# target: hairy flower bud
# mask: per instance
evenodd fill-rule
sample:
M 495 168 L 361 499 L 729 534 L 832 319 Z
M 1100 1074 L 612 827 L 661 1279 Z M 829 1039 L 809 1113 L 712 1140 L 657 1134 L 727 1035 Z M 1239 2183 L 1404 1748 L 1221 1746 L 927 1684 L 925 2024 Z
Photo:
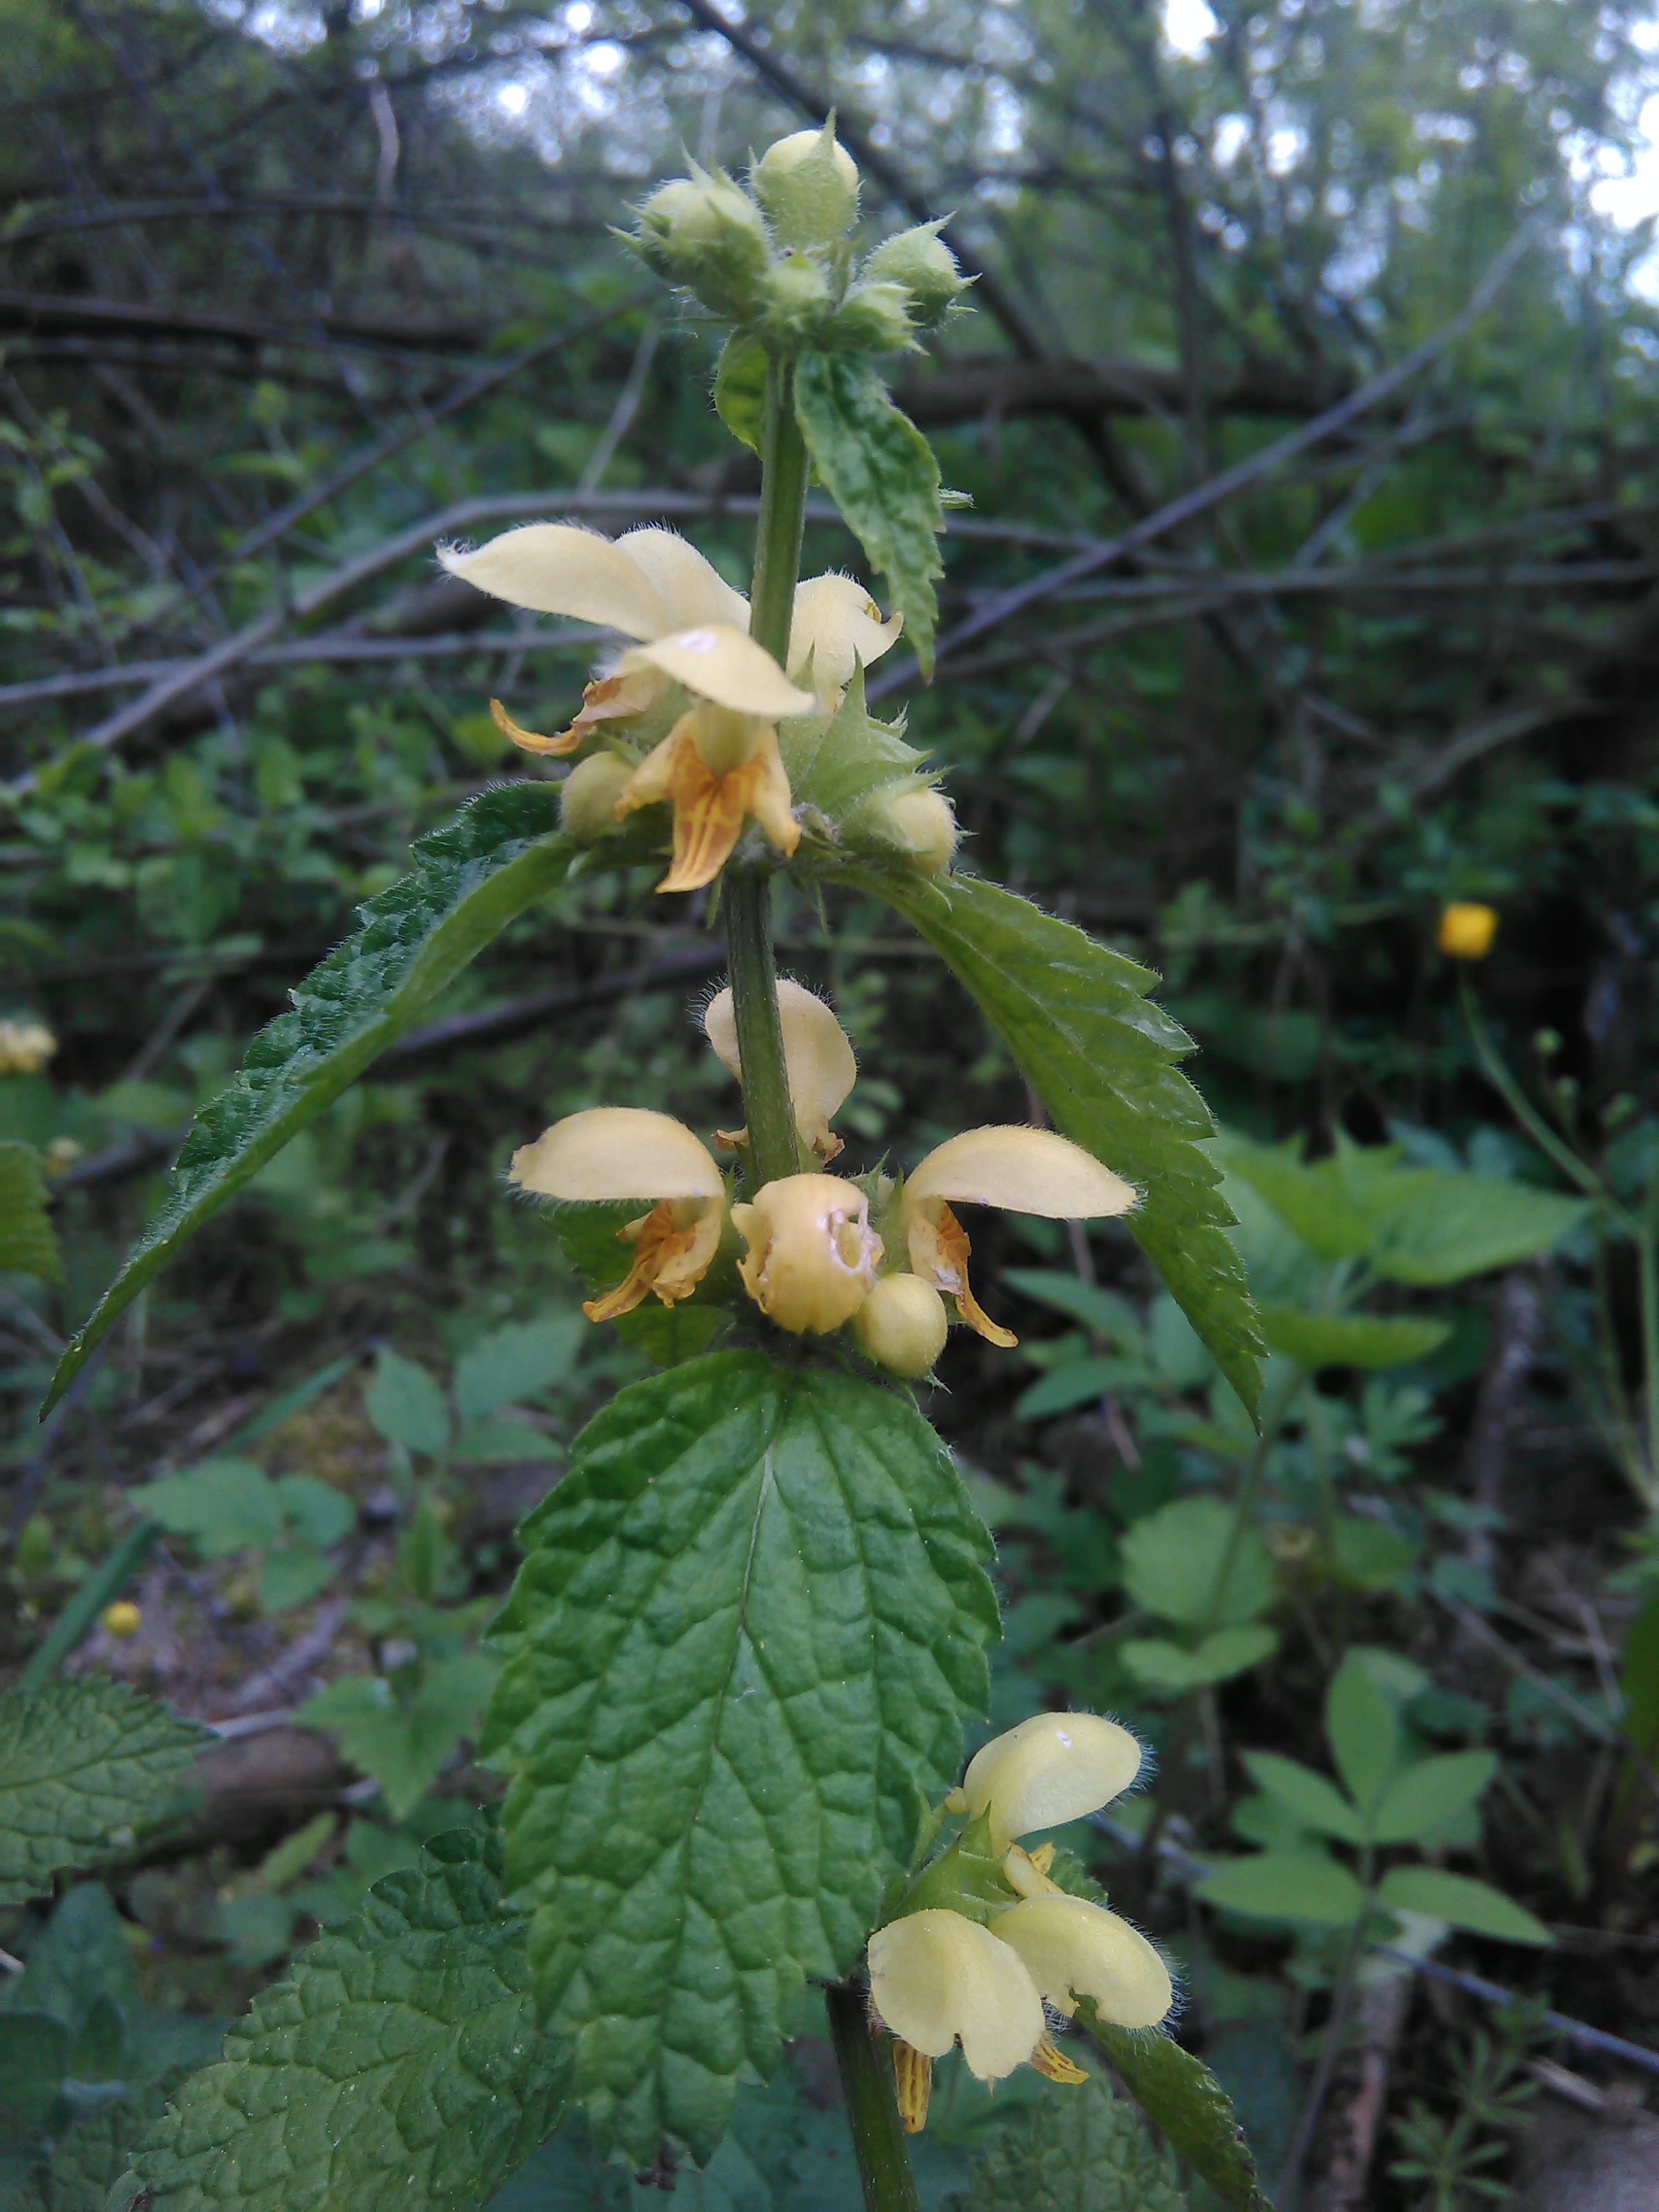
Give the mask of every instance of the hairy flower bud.
M 864 268 L 864 278 L 897 284 L 908 295 L 911 313 L 917 325 L 930 330 L 943 321 L 970 283 L 961 276 L 954 255 L 938 236 L 939 223 L 922 224 L 893 236 L 878 246 Z
M 854 160 L 835 139 L 833 117 L 818 131 L 807 130 L 789 135 L 769 147 L 751 171 L 750 182 L 780 243 L 791 248 L 829 246 L 845 235 L 857 216 L 860 175 Z
M 825 327 L 825 343 L 848 350 L 880 354 L 908 348 L 914 343 L 915 327 L 910 316 L 910 295 L 901 285 L 890 282 L 865 281 L 853 286 Z
M 803 1174 L 769 1182 L 757 1191 L 752 1203 L 734 1205 L 730 1218 L 750 1247 L 738 1268 L 746 1291 L 778 1326 L 792 1333 L 834 1331 L 851 1318 L 872 1291 L 883 1243 L 868 1225 L 866 1197 L 856 1185 L 832 1175 Z
M 951 801 L 938 789 L 927 787 L 904 791 L 889 803 L 885 812 L 913 864 L 923 875 L 938 875 L 951 864 L 959 833 Z
M 617 832 L 619 823 L 615 805 L 633 775 L 633 765 L 609 751 L 599 751 L 578 764 L 560 787 L 561 825 L 568 835 L 585 845 Z
M 932 1284 L 912 1273 L 896 1273 L 880 1279 L 854 1316 L 853 1326 L 867 1354 L 878 1364 L 907 1379 L 917 1379 L 931 1371 L 945 1344 L 948 1323 L 944 1303 Z
M 797 341 L 809 338 L 822 325 L 831 307 L 830 288 L 823 270 L 809 255 L 798 252 L 770 268 L 762 288 L 762 316 L 768 330 L 782 338 Z
M 649 266 L 669 281 L 686 288 L 714 313 L 743 319 L 753 312 L 757 288 L 769 268 L 769 254 L 765 222 L 757 204 L 727 177 L 699 171 L 694 178 L 676 180 L 660 188 L 641 206 L 635 246 Z

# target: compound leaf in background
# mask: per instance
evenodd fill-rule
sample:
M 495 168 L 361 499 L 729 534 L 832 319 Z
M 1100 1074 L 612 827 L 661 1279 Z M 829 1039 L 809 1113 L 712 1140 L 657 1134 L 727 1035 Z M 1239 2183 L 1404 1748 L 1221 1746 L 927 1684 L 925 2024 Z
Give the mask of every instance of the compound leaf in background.
M 1194 1893 L 1212 1904 L 1249 1917 L 1335 1927 L 1350 1926 L 1365 1907 L 1365 1892 L 1348 1869 L 1314 1851 L 1267 1850 L 1214 1866 L 1194 1886 Z
M 1255 2160 L 1231 2101 L 1220 2083 L 1202 2062 L 1164 2033 L 1127 2029 L 1098 2019 L 1087 2002 L 1079 2008 L 1079 2017 L 1128 2091 L 1176 2153 L 1214 2191 L 1229 2212 L 1269 2212 L 1258 2185 Z
M 1301 1826 L 1356 1845 L 1364 1839 L 1365 1830 L 1357 1809 L 1328 1778 L 1294 1760 L 1274 1753 L 1244 1752 L 1242 1762 L 1257 1785 L 1291 1813 Z
M 187 1537 L 204 1559 L 226 1557 L 241 1550 L 275 1543 L 283 1537 L 287 1516 L 278 1487 L 255 1462 L 234 1458 L 205 1461 L 183 1473 L 136 1487 L 128 1496 L 135 1509 L 173 1534 Z
M 62 1257 L 47 1210 L 49 1197 L 40 1155 L 31 1145 L 18 1141 L 0 1142 L 0 1272 L 17 1272 L 54 1285 L 64 1281 Z
M 56 1874 L 131 1848 L 134 1832 L 167 1809 L 194 1757 L 211 1739 L 206 1731 L 152 1700 L 112 1681 L 90 1679 L 50 1680 L 27 1697 L 15 1690 L 0 1696 L 0 1906 L 12 1906 L 50 1890 Z
M 1261 1309 L 1261 1332 L 1269 1347 L 1310 1370 L 1343 1366 L 1382 1370 L 1426 1358 L 1437 1349 L 1450 1334 L 1449 1324 L 1425 1318 L 1312 1314 L 1286 1306 L 1267 1304 Z
M 1190 1649 L 1164 1638 L 1127 1638 L 1118 1647 L 1123 1664 L 1133 1677 L 1147 1691 L 1173 1697 L 1216 1686 L 1259 1664 L 1276 1651 L 1279 1639 L 1276 1632 L 1264 1625 L 1217 1630 Z
M 441 1457 L 450 1449 L 451 1426 L 449 1410 L 441 1387 L 423 1367 L 385 1347 L 378 1354 L 375 1371 L 364 1396 L 364 1408 L 377 1431 L 390 1442 L 428 1456 Z
M 1515 1263 L 1549 1250 L 1584 1222 L 1590 1210 L 1589 1202 L 1514 1181 L 1428 1170 L 1413 1170 L 1400 1176 L 1401 1190 L 1379 1224 L 1370 1257 L 1379 1274 L 1415 1287 L 1442 1285 Z
M 464 1739 L 475 1736 L 495 1677 L 496 1663 L 484 1652 L 463 1652 L 424 1666 L 417 1683 L 406 1689 L 386 1676 L 362 1674 L 341 1676 L 310 1698 L 295 1714 L 301 1723 L 332 1734 L 346 1758 L 378 1782 L 393 1818 L 403 1819 L 418 1802 Z
M 1253 1413 L 1259 1400 L 1261 1340 L 1239 1253 L 1227 1233 L 1233 1217 L 1218 1189 L 1222 1173 L 1200 1145 L 1215 1133 L 1206 1107 L 1174 1063 L 1193 1048 L 1182 1029 L 1146 996 L 1157 979 L 1146 969 L 994 884 L 957 875 L 938 883 L 908 873 L 866 871 L 848 878 L 908 918 L 969 992 L 1061 1131 L 1141 1190 L 1141 1204 L 1124 1219 L 1238 1396 Z
M 568 1374 L 575 1358 L 585 1324 L 577 1315 L 558 1315 L 532 1322 L 509 1324 L 491 1332 L 464 1352 L 456 1364 L 453 1389 L 458 1417 L 466 1428 L 507 1407 L 538 1395 Z
M 1336 1768 L 1351 1797 L 1369 1819 L 1398 1770 L 1401 1753 L 1401 1729 L 1396 1706 L 1361 1656 L 1351 1651 L 1329 1682 L 1325 1700 L 1325 1729 Z
M 559 796 L 555 786 L 525 780 L 484 792 L 451 825 L 416 840 L 414 872 L 360 908 L 364 924 L 292 992 L 293 1009 L 268 1024 L 253 1039 L 233 1083 L 198 1113 L 173 1168 L 171 1194 L 60 1360 L 43 1411 L 56 1401 L 118 1315 L 188 1238 L 311 1121 L 344 1091 L 505 927 L 563 878 L 575 848 L 559 831 Z
M 756 1352 L 724 1351 L 624 1389 L 573 1445 L 570 1470 L 520 1531 L 527 1557 L 495 1634 L 507 1655 L 485 1748 L 512 1779 L 504 1814 L 513 1889 L 532 1906 L 532 1956 L 550 2030 L 574 2049 L 574 2086 L 603 2145 L 647 2161 L 668 2142 L 703 2162 L 721 2138 L 742 2075 L 771 2073 L 805 1977 L 841 1975 L 858 1955 L 888 1881 L 907 1863 L 921 1808 L 956 1779 L 964 1717 L 983 1710 L 997 1611 L 984 1566 L 990 1547 L 946 1453 L 906 1396 L 844 1373 L 782 1370 Z
M 1395 1867 L 1383 1876 L 1377 1893 L 1384 1905 L 1446 1922 L 1456 1927 L 1502 1940 L 1542 1947 L 1553 1941 L 1548 1929 L 1528 1911 L 1483 1881 L 1426 1866 Z
M 386 1875 L 372 1888 L 360 1914 L 297 1955 L 287 1980 L 263 1991 L 227 2037 L 222 2059 L 190 2078 L 134 2158 L 130 2193 L 146 2188 L 170 2212 L 295 2212 L 302 2206 L 350 2208 L 350 2212 L 471 2212 L 556 2127 L 562 2102 L 562 2069 L 537 2021 L 525 1952 L 525 1921 L 502 1907 L 500 1841 L 489 1830 L 470 1828 L 441 1835 L 427 1845 L 415 1870 Z
M 888 579 L 894 608 L 904 616 L 904 638 L 926 675 L 932 670 L 937 608 L 933 580 L 943 574 L 937 538 L 943 526 L 938 465 L 927 437 L 890 402 L 881 378 L 856 355 L 807 351 L 797 362 L 793 380 L 796 416 L 815 467 L 873 567 Z
M 1158 2148 L 1132 2105 L 1112 2095 L 1103 2082 L 1093 2076 L 1065 2094 L 1033 2100 L 1006 2128 L 1003 2139 L 975 2165 L 965 2196 L 958 2200 L 964 2212 L 1186 2212 L 1187 2202 L 1171 2149 Z
M 1369 1833 L 1375 1842 L 1385 1844 L 1430 1840 L 1474 1808 L 1494 1777 L 1498 1764 L 1496 1753 L 1474 1750 L 1430 1757 L 1404 1769 L 1385 1790 L 1371 1812 Z
M 1247 1525 L 1240 1530 L 1235 1510 L 1212 1498 L 1177 1499 L 1133 1522 L 1122 1540 L 1123 1586 L 1138 1607 L 1186 1627 L 1237 1627 L 1252 1621 L 1273 1603 L 1276 1590 L 1272 1559 L 1259 1533 Z

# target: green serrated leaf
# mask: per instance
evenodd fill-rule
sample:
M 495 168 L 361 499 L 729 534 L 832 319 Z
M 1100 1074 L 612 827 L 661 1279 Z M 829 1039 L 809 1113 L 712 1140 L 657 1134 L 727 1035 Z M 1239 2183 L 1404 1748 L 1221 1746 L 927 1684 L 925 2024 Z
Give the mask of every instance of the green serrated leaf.
M 1441 1286 L 1546 1252 L 1582 1224 L 1590 1212 L 1589 1201 L 1512 1182 L 1432 1170 L 1417 1170 L 1398 1178 L 1403 1187 L 1378 1226 L 1371 1256 L 1379 1274 L 1415 1286 Z
M 1454 1926 L 1499 1939 L 1541 1947 L 1552 1943 L 1550 1930 L 1530 1913 L 1484 1882 L 1431 1867 L 1396 1867 L 1385 1875 L 1377 1892 L 1384 1905 L 1444 1921 Z
M 364 925 L 293 992 L 294 1010 L 274 1019 L 254 1038 L 231 1085 L 199 1112 L 175 1164 L 170 1195 L 59 1362 L 43 1411 L 55 1403 L 113 1320 L 186 1240 L 313 1119 L 342 1094 L 505 926 L 562 879 L 576 849 L 558 830 L 559 798 L 556 786 L 525 781 L 488 790 L 465 807 L 453 825 L 416 840 L 414 872 L 361 908 Z
M 538 2027 L 525 1954 L 525 1921 L 502 1908 L 500 1842 L 490 1830 L 471 1828 L 441 1835 L 426 1847 L 415 1870 L 387 1875 L 372 1887 L 361 1914 L 297 1955 L 287 1980 L 261 1993 L 227 2038 L 222 2059 L 186 2081 L 132 2162 L 135 2179 L 171 2212 L 293 2212 L 305 2205 L 355 2212 L 471 2212 L 555 2127 L 561 2109 L 564 2075 L 554 2045 Z
M 944 573 L 937 543 L 943 524 L 938 465 L 927 438 L 890 401 L 882 380 L 868 362 L 855 355 L 806 352 L 797 362 L 793 380 L 796 416 L 817 471 L 874 568 L 887 576 L 895 607 L 904 615 L 906 640 L 925 674 L 931 673 L 937 610 L 933 580 Z
M 514 1887 L 534 1906 L 532 1954 L 550 2029 L 574 2045 L 575 2087 L 604 2143 L 652 2160 L 665 2140 L 706 2160 L 722 2136 L 740 2075 L 770 2073 L 805 1976 L 841 1974 L 858 1954 L 888 1881 L 908 1863 L 921 1801 L 955 1780 L 963 1717 L 982 1709 L 996 1607 L 983 1566 L 990 1547 L 945 1450 L 905 1396 L 842 1372 L 783 1370 L 757 1352 L 723 1351 L 625 1389 L 573 1445 L 570 1470 L 520 1531 L 527 1556 L 496 1632 L 507 1654 L 485 1746 L 513 1778 L 504 1814 Z
M 757 453 L 760 453 L 765 418 L 765 397 L 769 357 L 763 344 L 751 336 L 734 331 L 726 338 L 716 371 L 714 396 L 717 415 L 733 436 Z
M 155 1702 L 110 1680 L 52 1679 L 27 1697 L 11 1690 L 0 1698 L 0 1905 L 14 1905 L 51 1889 L 55 1874 L 131 1848 L 134 1832 L 161 1814 L 174 1796 L 182 1774 L 210 1738 L 206 1731 Z
M 1157 979 L 1146 969 L 995 884 L 959 875 L 935 883 L 912 875 L 868 871 L 846 878 L 896 907 L 940 955 L 976 1001 L 1061 1130 L 1143 1190 L 1142 1204 L 1125 1221 L 1244 1405 L 1254 1413 L 1260 1396 L 1260 1338 L 1239 1254 L 1226 1232 L 1233 1217 L 1219 1193 L 1220 1171 L 1200 1145 L 1213 1133 L 1207 1109 L 1173 1063 L 1192 1048 L 1184 1030 L 1145 995 Z
M 1078 2014 L 1125 2086 L 1180 2158 L 1208 2184 L 1231 2212 L 1270 2212 L 1258 2184 L 1255 2161 L 1229 2098 L 1212 2071 L 1166 2033 L 1127 2029 L 1098 2020 L 1085 2002 Z
M 1449 1324 L 1425 1318 L 1310 1314 L 1281 1305 L 1264 1305 L 1261 1310 L 1261 1329 L 1268 1346 L 1311 1370 L 1336 1365 L 1381 1370 L 1427 1358 L 1443 1343 L 1449 1334 Z
M 296 1721 L 334 1735 L 344 1756 L 378 1782 L 393 1817 L 403 1819 L 423 1796 L 464 1738 L 475 1735 L 495 1677 L 495 1664 L 488 1655 L 472 1650 L 427 1665 L 417 1685 L 404 1694 L 384 1676 L 351 1675 L 331 1682 L 296 1710 Z
M 1103 2082 L 1092 2076 L 1086 2082 L 1028 2106 L 1002 2141 L 975 2163 L 963 2202 L 963 2212 L 1186 2212 L 1187 2201 L 1171 2150 L 1157 2147 L 1132 2106 L 1113 2096 Z
M 64 1279 L 58 1238 L 48 1215 L 49 1196 L 40 1156 L 32 1146 L 18 1141 L 0 1142 L 0 1272 L 17 1272 L 54 1285 Z
M 364 1409 L 377 1431 L 389 1441 L 426 1455 L 441 1457 L 448 1449 L 452 1432 L 449 1411 L 441 1387 L 425 1369 L 388 1348 L 380 1350 L 374 1376 L 364 1396 Z
M 129 1495 L 133 1507 L 171 1534 L 187 1537 L 204 1558 L 227 1557 L 242 1549 L 273 1543 L 283 1535 L 286 1517 L 278 1487 L 259 1466 L 252 1462 L 230 1458 L 204 1462 L 183 1473 L 136 1487 Z
M 470 1426 L 511 1406 L 536 1396 L 569 1373 L 580 1346 L 585 1324 L 575 1314 L 557 1314 L 537 1321 L 507 1325 L 490 1332 L 460 1357 L 456 1364 L 453 1390 L 460 1422 Z

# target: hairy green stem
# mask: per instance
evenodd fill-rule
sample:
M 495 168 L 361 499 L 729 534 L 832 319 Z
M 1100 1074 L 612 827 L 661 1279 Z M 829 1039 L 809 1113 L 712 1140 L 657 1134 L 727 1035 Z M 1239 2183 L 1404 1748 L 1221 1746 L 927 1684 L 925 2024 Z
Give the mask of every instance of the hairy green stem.
M 771 935 L 769 884 L 765 877 L 728 867 L 722 894 L 753 1188 L 798 1172 L 802 1164 L 783 1048 Z M 804 524 L 808 465 L 805 444 L 794 418 L 790 367 L 774 359 L 769 367 L 763 449 L 763 482 L 751 592 L 750 635 L 781 664 L 787 660 Z
M 825 1992 L 829 2021 L 851 2134 L 862 2184 L 866 2212 L 918 2212 L 918 2199 L 898 2112 L 893 2069 L 870 2031 L 865 1993 L 854 1984 L 832 1984 Z

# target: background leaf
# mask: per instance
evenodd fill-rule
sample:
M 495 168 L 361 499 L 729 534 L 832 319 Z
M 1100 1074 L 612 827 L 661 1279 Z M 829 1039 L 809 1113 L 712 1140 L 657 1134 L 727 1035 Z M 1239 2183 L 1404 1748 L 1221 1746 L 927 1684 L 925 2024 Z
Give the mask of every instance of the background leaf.
M 557 2124 L 563 2081 L 554 2046 L 538 2027 L 525 1955 L 525 1922 L 502 1908 L 500 1843 L 490 1831 L 473 1827 L 441 1835 L 424 1848 L 417 1869 L 377 1881 L 359 1915 L 298 1955 L 288 1979 L 263 1992 L 227 2038 L 222 2060 L 191 2077 L 134 2160 L 134 2178 L 172 2212 L 298 2212 L 298 2207 L 349 2207 L 349 2212 L 470 2212 Z
M 1133 2106 L 1113 2095 L 1097 2076 L 1061 2094 L 1045 2097 L 1024 2108 L 1020 2121 L 975 2166 L 963 2202 L 963 2212 L 1186 2212 L 1187 2201 L 1170 2148 L 1158 2148 Z
M 1375 1807 L 1369 1826 L 1373 1840 L 1382 1844 L 1430 1839 L 1477 1804 L 1498 1770 L 1498 1755 L 1491 1751 L 1474 1750 L 1428 1758 L 1406 1768 L 1388 1787 Z
M 1382 1877 L 1378 1893 L 1383 1905 L 1448 1922 L 1451 1925 L 1502 1940 L 1542 1947 L 1553 1941 L 1547 1928 L 1527 1911 L 1483 1881 L 1429 1867 L 1410 1866 L 1393 1869 Z
M 1364 1839 L 1365 1828 L 1356 1808 L 1327 1778 L 1291 1759 L 1273 1753 L 1243 1752 L 1242 1762 L 1257 1785 L 1293 1814 L 1303 1826 L 1356 1845 Z
M 413 1452 L 440 1458 L 448 1450 L 451 1431 L 448 1406 L 441 1386 L 424 1368 L 387 1347 L 378 1355 L 375 1370 L 364 1396 L 364 1411 L 382 1436 Z
M 558 831 L 559 794 L 553 786 L 525 781 L 483 793 L 451 826 L 416 841 L 414 872 L 361 908 L 363 926 L 293 991 L 294 1010 L 274 1019 L 253 1038 L 234 1083 L 199 1112 L 175 1164 L 170 1195 L 58 1363 L 45 1407 L 55 1402 L 114 1319 L 191 1234 L 365 1071 L 501 929 L 562 878 L 574 848 Z
M 982 1566 L 989 1547 L 944 1449 L 905 1397 L 840 1373 L 783 1370 L 757 1353 L 721 1352 L 624 1389 L 576 1441 L 570 1471 L 522 1528 L 526 1559 L 497 1631 L 509 1654 L 491 1711 L 487 1747 L 513 1778 L 505 1812 L 512 1883 L 534 1905 L 532 1955 L 551 2031 L 574 2044 L 576 2087 L 603 2141 L 649 2160 L 665 2138 L 704 2160 L 720 2139 L 741 2071 L 770 2072 L 805 1976 L 842 1972 L 859 1953 L 888 1879 L 907 1862 L 922 1802 L 955 1781 L 963 1716 L 982 1709 L 996 1607 Z
M 926 674 L 931 671 L 937 609 L 933 580 L 944 573 L 936 541 L 943 526 L 938 465 L 927 439 L 893 405 L 878 374 L 857 356 L 807 351 L 799 357 L 793 374 L 796 416 L 817 471 L 873 566 L 888 578 L 894 608 L 904 615 L 904 638 Z
M 1268 1346 L 1311 1370 L 1334 1365 L 1380 1370 L 1427 1358 L 1443 1343 L 1450 1333 L 1449 1324 L 1425 1318 L 1310 1314 L 1287 1306 L 1267 1304 L 1261 1309 L 1261 1330 Z
M 89 1679 L 50 1680 L 27 1698 L 13 1690 L 0 1697 L 0 1905 L 15 1905 L 50 1889 L 55 1874 L 131 1848 L 134 1831 L 156 1817 L 173 1798 L 184 1772 L 210 1738 L 206 1731 L 152 1700 L 110 1680 Z
M 1335 1765 L 1348 1791 L 1364 1814 L 1370 1814 L 1397 1769 L 1400 1757 L 1400 1724 L 1394 1703 L 1378 1685 L 1362 1658 L 1351 1651 L 1330 1680 L 1325 1699 L 1325 1729 Z
M 0 1142 L 0 1272 L 15 1271 L 53 1284 L 64 1281 L 62 1257 L 47 1210 L 49 1195 L 40 1156 L 32 1146 L 20 1141 Z
M 1164 1619 L 1190 1627 L 1243 1626 L 1272 1605 L 1276 1591 L 1272 1560 L 1259 1533 L 1247 1524 L 1233 1543 L 1237 1518 L 1234 1510 L 1217 1498 L 1179 1498 L 1133 1522 L 1122 1541 L 1123 1584 L 1136 1604 Z M 1217 1596 L 1224 1568 L 1227 1580 Z
M 568 1374 L 582 1340 L 583 1322 L 575 1315 L 563 1314 L 495 1329 L 472 1346 L 457 1361 L 453 1384 L 457 1413 L 462 1424 L 469 1425 L 539 1394 Z
M 1196 1893 L 1212 1904 L 1249 1916 L 1335 1927 L 1350 1925 L 1364 1908 L 1364 1892 L 1354 1876 L 1334 1861 L 1312 1852 L 1273 1850 L 1215 1866 L 1194 1887 Z
M 958 875 L 940 884 L 912 875 L 871 873 L 856 880 L 901 911 L 959 977 L 1061 1130 L 1142 1190 L 1142 1203 L 1126 1223 L 1242 1401 L 1253 1413 L 1259 1400 L 1261 1340 L 1238 1252 L 1225 1232 L 1233 1218 L 1218 1188 L 1221 1172 L 1199 1145 L 1214 1131 L 1203 1102 L 1173 1063 L 1192 1048 L 1184 1030 L 1146 997 L 1156 979 L 1149 971 L 996 884 Z

